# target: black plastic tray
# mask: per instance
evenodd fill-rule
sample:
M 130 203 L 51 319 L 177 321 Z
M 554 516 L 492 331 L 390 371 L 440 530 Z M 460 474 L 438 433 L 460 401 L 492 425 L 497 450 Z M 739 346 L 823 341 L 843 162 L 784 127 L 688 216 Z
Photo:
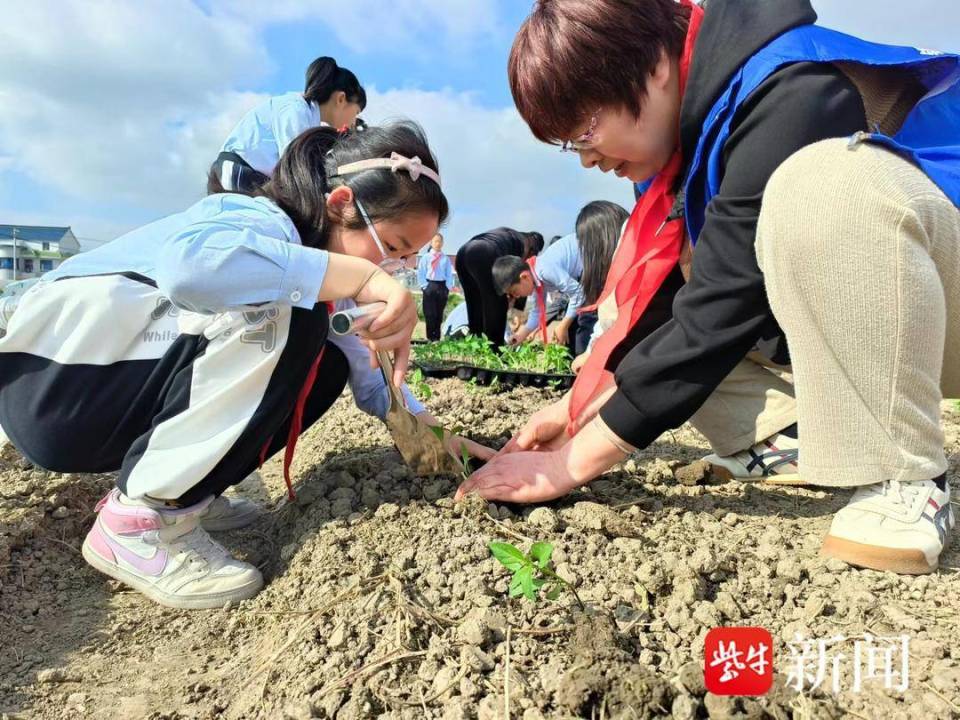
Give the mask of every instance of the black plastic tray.
M 456 374 L 459 379 L 466 381 L 474 380 L 481 385 L 488 385 L 496 380 L 507 386 L 514 386 L 518 385 L 544 388 L 551 387 L 557 387 L 561 389 L 568 389 L 572 386 L 576 376 L 572 374 L 548 374 L 534 373 L 516 370 L 494 370 L 468 365 L 462 365 L 457 369 Z
M 422 363 L 418 361 L 414 360 L 412 364 L 416 368 L 420 369 L 423 375 L 426 377 L 438 379 L 446 379 L 456 377 L 461 366 L 457 364 L 439 366 L 435 366 Z

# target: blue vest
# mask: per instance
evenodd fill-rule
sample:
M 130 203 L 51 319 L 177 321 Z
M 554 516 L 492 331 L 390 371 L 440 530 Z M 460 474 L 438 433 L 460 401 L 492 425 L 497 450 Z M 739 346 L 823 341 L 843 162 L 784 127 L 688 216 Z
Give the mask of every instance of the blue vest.
M 780 68 L 790 63 L 848 61 L 869 65 L 908 68 L 929 90 L 909 114 L 899 132 L 891 137 L 878 133 L 864 133 L 858 138 L 883 145 L 909 159 L 923 171 L 960 208 L 960 56 L 928 50 L 876 44 L 814 25 L 807 25 L 790 30 L 772 41 L 744 63 L 734 75 L 706 117 L 697 147 L 689 167 L 685 188 L 685 216 L 691 242 L 695 244 L 702 229 L 707 205 L 718 192 L 722 178 L 722 154 L 736 110 L 759 85 Z

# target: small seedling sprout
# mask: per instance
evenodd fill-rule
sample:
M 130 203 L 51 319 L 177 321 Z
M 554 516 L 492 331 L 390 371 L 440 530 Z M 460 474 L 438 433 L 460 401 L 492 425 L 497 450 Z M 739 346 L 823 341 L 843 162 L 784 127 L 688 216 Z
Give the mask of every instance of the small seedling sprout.
M 543 541 L 534 543 L 526 554 L 510 543 L 500 542 L 489 542 L 489 548 L 493 556 L 513 574 L 508 590 L 510 598 L 523 596 L 532 601 L 536 601 L 538 595 L 543 589 L 547 600 L 556 601 L 564 589 L 571 592 L 581 610 L 584 610 L 584 605 L 572 585 L 557 574 L 551 560 L 553 545 Z

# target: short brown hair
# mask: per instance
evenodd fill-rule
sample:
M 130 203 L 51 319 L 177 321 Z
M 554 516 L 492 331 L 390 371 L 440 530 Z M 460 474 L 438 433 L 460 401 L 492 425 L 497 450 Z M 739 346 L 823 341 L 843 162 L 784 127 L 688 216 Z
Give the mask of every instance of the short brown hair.
M 568 138 L 584 117 L 602 106 L 614 104 L 627 108 L 639 117 L 640 103 L 646 92 L 646 79 L 656 66 L 663 48 L 671 56 L 679 57 L 682 52 L 691 10 L 676 0 L 538 0 L 516 36 L 509 59 L 508 72 L 512 94 L 518 111 L 538 140 L 555 144 Z

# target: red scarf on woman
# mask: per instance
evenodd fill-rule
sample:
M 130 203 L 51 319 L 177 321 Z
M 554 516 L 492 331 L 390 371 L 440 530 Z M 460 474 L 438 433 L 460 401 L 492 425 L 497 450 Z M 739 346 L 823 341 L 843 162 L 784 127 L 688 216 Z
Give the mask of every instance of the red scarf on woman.
M 569 409 L 571 422 L 567 431 L 573 435 L 575 421 L 600 388 L 609 380 L 610 374 L 606 367 L 610 355 L 623 340 L 645 311 L 662 284 L 679 261 L 684 235 L 684 224 L 680 218 L 667 222 L 668 216 L 676 200 L 673 190 L 682 167 L 679 144 L 668 163 L 656 176 L 651 186 L 638 200 L 625 229 L 597 305 L 601 304 L 612 292 L 616 299 L 618 314 L 615 324 L 600 336 L 574 383 Z M 682 99 L 692 59 L 694 46 L 703 18 L 703 10 L 688 0 L 682 0 L 691 10 L 688 31 L 679 64 L 679 91 Z

